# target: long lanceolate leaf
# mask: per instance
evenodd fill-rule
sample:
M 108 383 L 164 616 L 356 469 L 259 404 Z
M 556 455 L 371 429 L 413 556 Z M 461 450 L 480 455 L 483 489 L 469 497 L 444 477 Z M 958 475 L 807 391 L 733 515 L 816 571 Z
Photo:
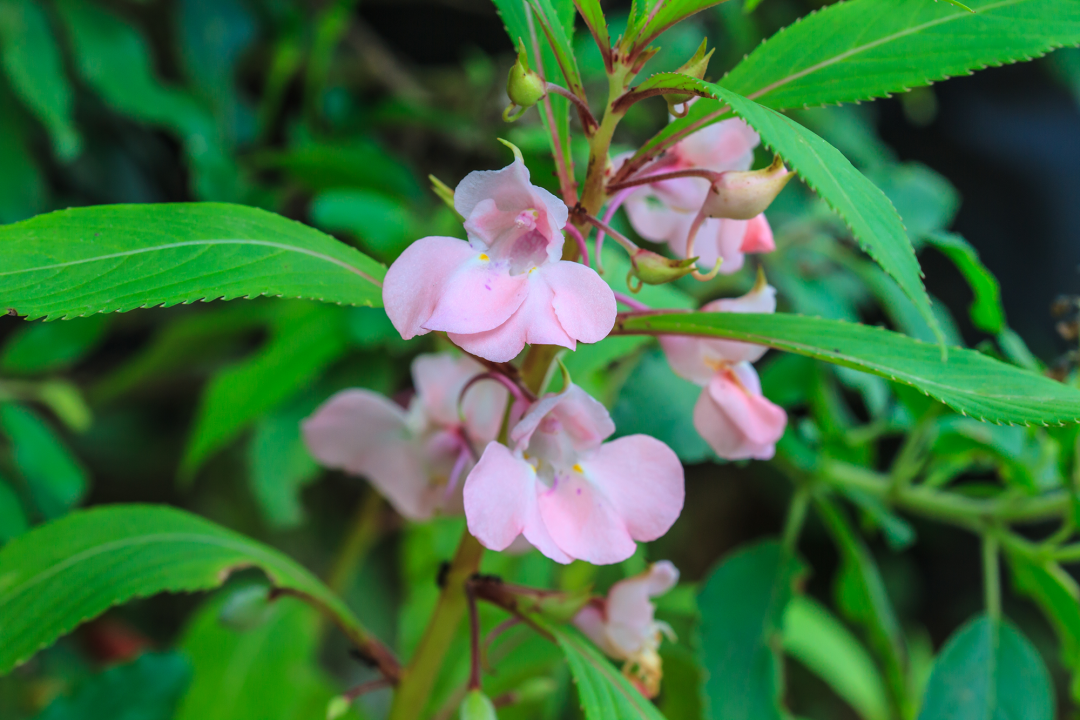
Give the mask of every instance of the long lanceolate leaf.
M 885 329 L 840 321 L 786 314 L 673 313 L 622 316 L 616 322 L 614 334 L 681 334 L 742 340 L 796 353 L 881 376 L 916 388 L 966 415 L 1001 424 L 1055 424 L 1080 421 L 1080 390 L 1001 362 L 975 351 L 956 348 L 950 349 L 947 362 L 942 361 L 938 347 Z
M 1059 47 L 1080 44 L 1080 4 L 1072 0 L 975 0 L 967 3 L 974 13 L 953 5 L 922 0 L 851 0 L 826 7 L 786 28 L 762 44 L 720 82 L 726 87 L 776 109 L 868 100 L 983 68 L 1031 59 Z
M 831 207 L 844 219 L 860 245 L 901 287 L 938 338 L 943 342 L 941 331 L 922 282 L 922 273 L 913 248 L 899 215 L 885 194 L 855 168 L 839 151 L 811 131 L 787 117 L 747 99 L 729 90 L 713 85 L 714 92 L 761 135 L 763 143 L 782 158 Z
M 620 673 L 618 669 L 575 630 L 555 628 L 551 630 L 564 653 L 575 682 L 586 720 L 664 720 L 662 716 L 654 705 Z
M 189 513 L 164 506 L 109 506 L 77 513 L 43 526 L 8 543 L 0 552 L 0 674 L 6 673 L 64 634 L 118 603 L 163 592 L 192 592 L 221 586 L 234 570 L 255 566 L 265 572 L 274 587 L 299 596 L 326 612 L 357 645 L 374 642 L 344 603 L 310 573 L 279 552 Z
M 197 301 L 265 295 L 314 299 L 353 305 L 381 305 L 381 281 L 386 268 L 358 251 L 310 227 L 258 209 L 218 203 L 119 205 L 63 210 L 0 228 L 0 309 L 29 318 L 61 318 Z
M 555 4 L 550 0 L 528 0 L 537 20 L 541 26 L 555 55 L 556 60 L 569 89 L 575 94 L 583 98 L 584 90 L 571 43 L 573 23 L 570 16 L 569 32 Z

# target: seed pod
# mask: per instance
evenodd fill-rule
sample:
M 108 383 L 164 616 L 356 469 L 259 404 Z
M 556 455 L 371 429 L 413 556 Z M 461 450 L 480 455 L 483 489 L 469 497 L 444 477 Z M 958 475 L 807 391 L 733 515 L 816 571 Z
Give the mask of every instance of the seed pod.
M 781 158 L 776 156 L 772 164 L 767 168 L 755 171 L 730 171 L 722 173 L 710 189 L 703 207 L 703 212 L 706 217 L 748 220 L 764 212 L 784 187 L 793 175 L 785 168 Z

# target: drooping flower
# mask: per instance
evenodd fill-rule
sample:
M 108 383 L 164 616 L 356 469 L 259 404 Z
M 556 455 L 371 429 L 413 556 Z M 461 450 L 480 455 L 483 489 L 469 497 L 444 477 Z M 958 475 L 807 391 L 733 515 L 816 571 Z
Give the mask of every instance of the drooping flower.
M 689 231 L 708 196 L 711 185 L 709 179 L 698 177 L 683 177 L 643 185 L 626 197 L 624 205 L 632 225 L 642 237 L 655 242 L 666 242 L 677 256 L 685 258 Z M 697 131 L 678 143 L 662 158 L 645 171 L 651 175 L 695 168 L 718 172 L 748 170 L 753 161 L 753 151 L 760 141 L 756 132 L 740 119 L 729 119 Z M 749 219 L 705 218 L 696 234 L 694 253 L 702 267 L 712 268 L 718 258 L 723 258 L 720 273 L 733 273 L 744 265 L 744 254 L 770 252 L 776 248 L 771 229 L 763 213 Z
M 455 189 L 455 208 L 464 218 L 468 242 L 448 237 L 425 237 L 412 244 L 389 268 L 383 284 L 384 305 L 391 321 L 405 340 L 434 330 L 447 332 L 454 343 L 469 352 L 497 363 L 512 360 L 526 344 L 551 344 L 576 349 L 576 342 L 597 343 L 613 328 L 617 309 L 612 291 L 596 272 L 583 264 L 561 260 L 568 211 L 565 204 L 544 189 L 531 185 L 528 170 L 520 158 L 499 171 L 479 171 L 468 174 Z
M 720 457 L 731 460 L 744 459 L 770 459 L 775 451 L 775 444 L 783 434 L 787 420 L 786 412 L 763 396 L 759 378 L 751 363 L 761 358 L 768 349 L 763 346 L 735 341 L 683 336 L 661 336 L 660 343 L 674 372 L 704 388 L 694 408 L 694 425 L 699 433 Z M 772 313 L 776 308 L 775 290 L 761 279 L 751 292 L 741 298 L 716 300 L 702 307 L 702 312 Z
M 678 583 L 679 572 L 670 561 L 661 561 L 652 565 L 644 572 L 616 583 L 610 589 L 606 598 L 595 598 L 576 615 L 573 622 L 583 632 L 606 654 L 616 660 L 624 661 L 623 672 L 638 684 L 647 696 L 652 697 L 658 693 L 662 676 L 661 660 L 658 651 L 663 634 L 671 635 L 671 629 L 666 624 L 655 620 L 653 604 L 650 598 L 664 594 Z
M 416 393 L 407 410 L 382 395 L 363 389 L 348 389 L 333 396 L 301 425 L 305 442 L 312 455 L 324 466 L 367 477 L 377 490 L 404 516 L 413 520 L 424 520 L 438 513 L 459 513 L 463 510 L 460 477 L 473 466 L 473 452 L 497 437 L 509 392 L 498 383 L 480 382 L 470 388 L 461 405 L 462 419 L 457 408 L 464 385 L 486 370 L 473 359 L 445 354 L 419 355 L 411 366 Z
M 492 441 L 465 482 L 464 501 L 469 531 L 490 549 L 503 550 L 521 534 L 548 557 L 564 564 L 578 558 L 598 565 L 619 562 L 633 555 L 636 541 L 651 541 L 665 534 L 681 512 L 684 499 L 684 471 L 675 453 L 665 444 L 647 435 L 634 435 L 604 442 L 616 430 L 605 407 L 578 387 L 570 383 L 562 393 L 549 394 L 534 403 L 510 432 L 510 447 Z

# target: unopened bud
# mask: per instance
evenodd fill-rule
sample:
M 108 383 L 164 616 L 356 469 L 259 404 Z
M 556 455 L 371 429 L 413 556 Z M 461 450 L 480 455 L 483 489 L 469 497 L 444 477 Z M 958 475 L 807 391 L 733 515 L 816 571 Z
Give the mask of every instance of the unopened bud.
M 460 708 L 460 720 L 497 720 L 495 708 L 490 699 L 479 690 L 471 690 L 466 696 Z
M 676 280 L 693 272 L 697 258 L 676 259 L 668 258 L 646 249 L 639 249 L 631 257 L 632 268 L 629 275 L 638 278 L 642 283 L 652 285 L 664 284 Z
M 261 625 L 270 616 L 271 604 L 269 597 L 270 589 L 264 585 L 252 585 L 237 590 L 230 595 L 222 607 L 219 616 L 219 622 L 227 627 L 241 632 L 250 630 Z
M 510 118 L 509 114 L 513 107 L 517 106 L 523 110 L 533 106 L 546 95 L 545 81 L 537 73 L 530 68 L 525 50 L 525 44 L 521 42 L 517 59 L 509 71 L 506 90 L 512 104 L 504 113 L 504 119 L 516 119 L 521 113 Z
M 709 60 L 715 49 L 705 52 L 707 38 L 700 45 L 692 58 L 675 72 L 679 74 L 691 76 L 699 80 L 703 80 L 707 71 Z M 669 94 L 664 96 L 670 113 L 677 116 L 675 106 L 689 102 L 696 95 L 686 94 Z
M 791 178 L 792 174 L 785 168 L 781 158 L 776 156 L 772 164 L 767 168 L 755 171 L 730 171 L 722 173 L 709 190 L 702 212 L 708 217 L 749 220 L 765 211 Z

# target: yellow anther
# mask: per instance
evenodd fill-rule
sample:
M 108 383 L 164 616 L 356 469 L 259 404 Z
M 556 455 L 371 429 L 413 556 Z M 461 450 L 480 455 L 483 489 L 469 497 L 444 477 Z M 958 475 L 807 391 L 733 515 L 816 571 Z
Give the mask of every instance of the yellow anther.
M 572 469 L 576 472 L 580 474 L 584 474 L 584 470 L 580 464 L 573 464 Z
M 490 260 L 490 258 L 487 254 L 483 253 L 479 256 L 480 261 L 485 261 L 485 262 Z

